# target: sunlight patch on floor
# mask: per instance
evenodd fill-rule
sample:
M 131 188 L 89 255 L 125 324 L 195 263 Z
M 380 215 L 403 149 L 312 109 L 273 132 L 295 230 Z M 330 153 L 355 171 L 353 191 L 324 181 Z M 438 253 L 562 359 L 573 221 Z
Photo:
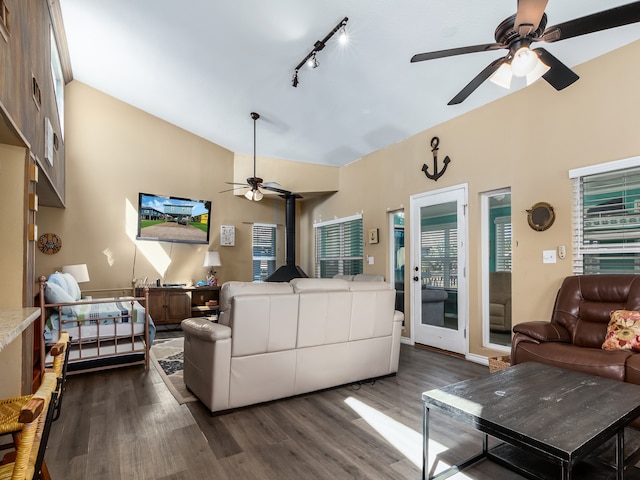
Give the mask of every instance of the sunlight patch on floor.
M 357 399 L 350 397 L 344 401 L 350 407 L 388 442 L 402 454 L 418 468 L 422 469 L 422 434 L 417 432 Z M 429 443 L 429 458 L 428 465 L 432 466 L 434 461 L 438 460 L 437 469 L 432 474 L 438 473 L 450 467 L 450 466 L 437 458 L 441 453 L 447 450 L 446 447 L 430 438 Z M 460 472 L 456 474 L 456 479 L 471 479 Z

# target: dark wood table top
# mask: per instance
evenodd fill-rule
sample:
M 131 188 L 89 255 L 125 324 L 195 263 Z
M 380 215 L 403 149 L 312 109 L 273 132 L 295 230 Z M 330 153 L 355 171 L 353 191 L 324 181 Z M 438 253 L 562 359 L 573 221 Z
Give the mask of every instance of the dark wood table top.
M 422 397 L 426 407 L 443 410 L 451 417 L 472 425 L 479 430 L 518 446 L 535 449 L 559 459 L 573 463 L 610 438 L 618 431 L 640 415 L 640 386 L 531 362 L 507 368 L 497 372 L 425 392 Z

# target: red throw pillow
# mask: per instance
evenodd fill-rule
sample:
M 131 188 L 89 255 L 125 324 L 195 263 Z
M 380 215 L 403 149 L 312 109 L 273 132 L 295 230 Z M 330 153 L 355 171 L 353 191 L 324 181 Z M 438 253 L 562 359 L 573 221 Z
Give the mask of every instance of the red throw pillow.
M 640 350 L 640 312 L 636 311 L 617 310 L 611 312 L 611 315 L 602 349 L 607 350 L 627 349 L 632 350 Z

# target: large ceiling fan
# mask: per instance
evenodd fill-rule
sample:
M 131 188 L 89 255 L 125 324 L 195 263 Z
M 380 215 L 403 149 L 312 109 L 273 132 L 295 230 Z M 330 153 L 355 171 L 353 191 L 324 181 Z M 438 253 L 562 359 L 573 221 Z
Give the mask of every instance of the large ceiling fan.
M 275 182 L 264 182 L 262 178 L 256 176 L 256 121 L 261 117 L 257 112 L 251 112 L 251 117 L 254 121 L 253 156 L 253 176 L 248 178 L 245 185 L 245 183 L 226 182 L 227 184 L 234 185 L 238 185 L 240 186 L 219 192 L 222 193 L 235 190 L 242 188 L 250 188 L 244 195 L 248 200 L 257 201 L 262 200 L 263 195 L 260 189 L 261 188 L 268 190 L 272 190 L 280 193 L 285 191 L 278 188 L 279 184 Z
M 541 76 L 557 90 L 561 90 L 578 80 L 579 76 L 544 48 L 529 49 L 534 42 L 555 42 L 578 36 L 634 23 L 640 22 L 640 2 L 635 2 L 558 24 L 547 28 L 547 17 L 544 11 L 549 0 L 518 0 L 517 13 L 503 21 L 495 30 L 495 43 L 477 45 L 416 54 L 411 59 L 411 63 L 471 53 L 504 49 L 508 50 L 507 55 L 492 62 L 458 93 L 447 105 L 460 104 L 488 78 L 499 85 L 509 88 L 512 76 L 527 77 L 527 86 Z

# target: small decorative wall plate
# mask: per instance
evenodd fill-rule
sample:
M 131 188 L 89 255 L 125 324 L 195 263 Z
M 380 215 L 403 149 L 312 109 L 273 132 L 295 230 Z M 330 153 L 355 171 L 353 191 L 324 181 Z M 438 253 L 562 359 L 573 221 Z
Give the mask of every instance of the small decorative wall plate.
M 38 239 L 37 244 L 40 251 L 45 254 L 54 254 L 58 252 L 61 248 L 61 240 L 59 236 L 53 233 L 46 233 L 41 235 Z

